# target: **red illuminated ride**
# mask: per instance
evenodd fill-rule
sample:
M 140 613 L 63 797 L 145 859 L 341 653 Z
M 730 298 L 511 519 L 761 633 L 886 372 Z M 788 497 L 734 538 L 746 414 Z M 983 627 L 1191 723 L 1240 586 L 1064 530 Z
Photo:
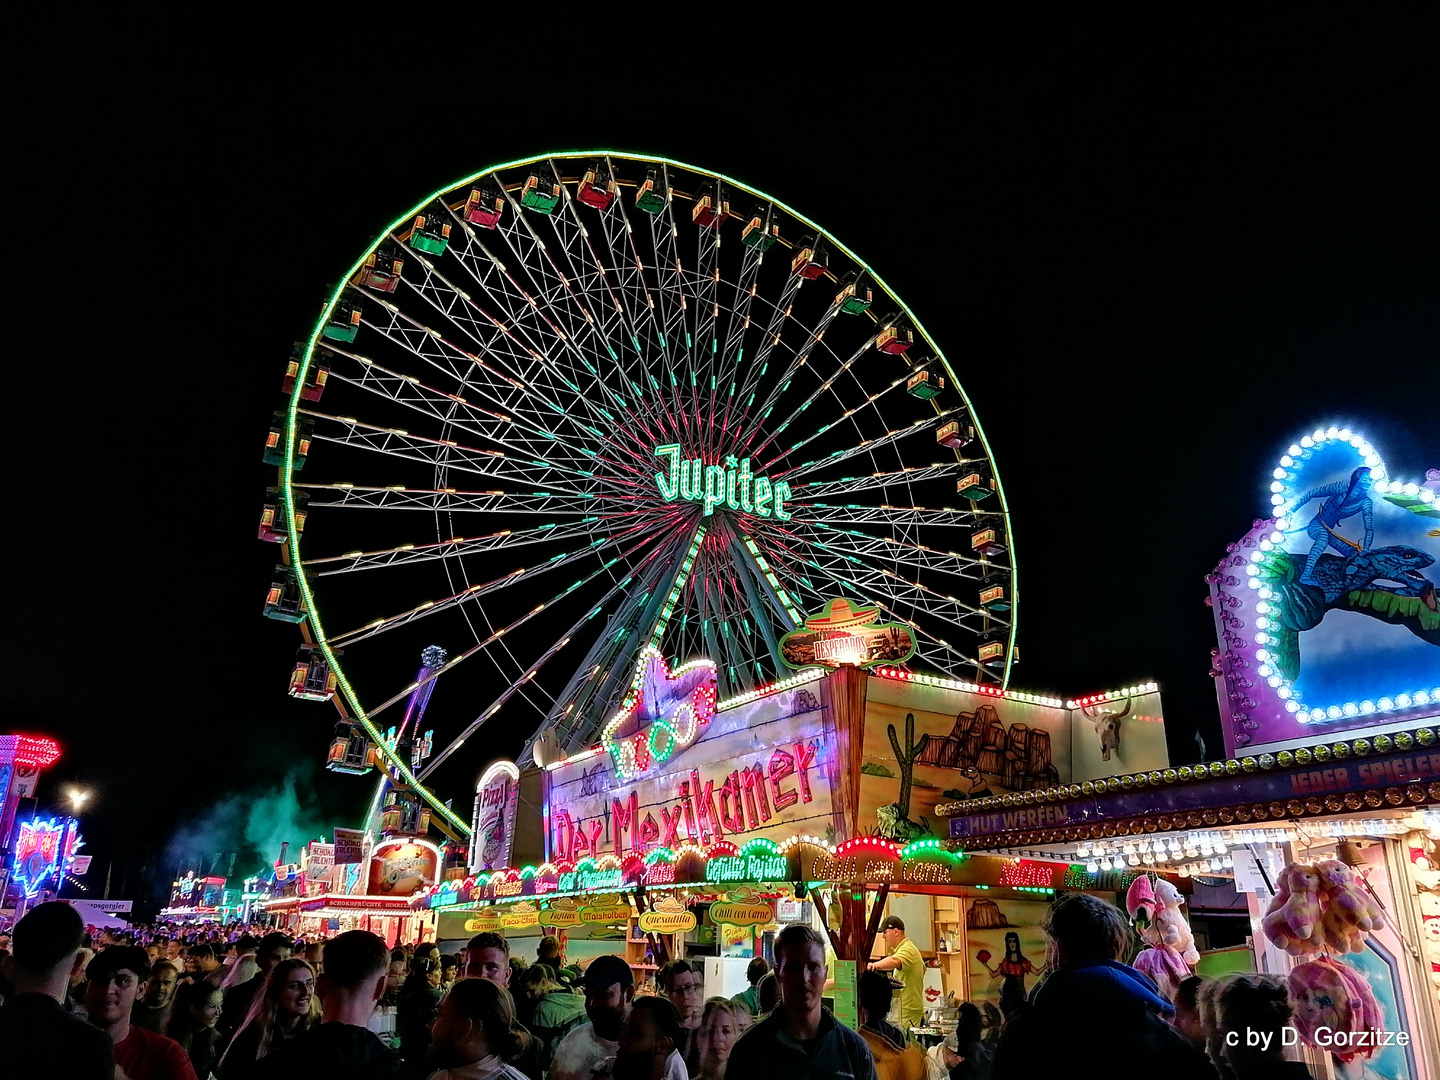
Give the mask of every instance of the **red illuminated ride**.
M 593 745 L 624 705 L 637 657 L 654 646 L 673 670 L 700 656 L 715 662 L 715 696 L 726 700 L 782 677 L 781 638 L 834 596 L 861 598 L 914 636 L 916 668 L 998 686 L 1008 681 L 1016 608 L 1007 505 L 986 441 L 951 364 L 905 304 L 837 237 L 765 193 L 727 177 L 664 159 L 599 151 L 510 162 L 428 195 L 381 232 L 328 299 L 310 340 L 294 353 L 263 455 L 279 472 L 264 501 L 259 536 L 280 546 L 264 613 L 300 625 L 306 647 L 292 669 L 291 694 L 344 706 L 331 767 L 362 772 L 378 757 L 392 781 L 426 801 L 437 823 L 462 836 L 469 826 L 422 783 L 484 724 L 497 720 L 541 733 L 562 753 Z M 467 706 L 466 723 L 422 765 L 384 735 L 386 717 L 441 671 Z M 456 644 L 441 668 L 363 700 L 345 672 L 353 663 L 374 687 L 393 657 L 439 639 Z M 685 731 L 630 733 L 618 742 L 638 762 Z

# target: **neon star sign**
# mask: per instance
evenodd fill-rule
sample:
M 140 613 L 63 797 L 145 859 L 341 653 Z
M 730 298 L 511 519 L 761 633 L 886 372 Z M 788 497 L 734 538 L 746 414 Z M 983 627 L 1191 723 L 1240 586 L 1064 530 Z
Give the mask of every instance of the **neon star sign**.
M 722 464 L 705 464 L 701 458 L 682 458 L 680 444 L 665 444 L 654 447 L 654 456 L 668 460 L 668 470 L 655 473 L 655 481 L 660 495 L 665 502 L 680 500 L 702 503 L 704 516 L 710 516 L 718 506 L 764 518 L 773 517 L 780 521 L 791 521 L 792 515 L 785 505 L 792 493 L 787 481 L 773 481 L 767 476 L 755 476 L 751 471 L 750 458 L 739 459 L 733 454 L 725 456 Z

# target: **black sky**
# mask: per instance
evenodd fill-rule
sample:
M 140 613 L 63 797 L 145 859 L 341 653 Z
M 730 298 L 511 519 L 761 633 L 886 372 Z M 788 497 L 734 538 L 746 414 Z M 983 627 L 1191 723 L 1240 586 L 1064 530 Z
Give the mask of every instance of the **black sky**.
M 869 21 L 839 32 L 840 6 L 791 24 L 734 13 L 646 32 L 614 10 L 556 37 L 559 19 L 384 29 L 365 40 L 278 26 L 170 46 L 132 28 L 27 63 L 9 112 L 11 347 L 8 354 L 10 682 L 0 729 L 54 732 L 67 747 L 45 790 L 76 780 L 100 789 L 90 850 L 134 869 L 202 806 L 322 759 L 334 713 L 283 694 L 298 635 L 258 613 L 275 550 L 254 540 L 261 493 L 274 474 L 258 461 L 290 342 L 308 332 L 325 291 L 375 232 L 425 192 L 493 163 L 532 153 L 600 146 L 662 154 L 743 179 L 822 223 L 886 277 L 948 354 L 984 424 L 1012 506 L 1023 609 L 1016 686 L 1076 693 L 1153 677 L 1161 681 L 1177 761 L 1196 728 L 1218 749 L 1202 576 L 1263 508 L 1269 460 L 1298 433 L 1329 422 L 1356 425 L 1409 475 L 1440 464 L 1438 98 L 1430 29 L 1391 12 L 1178 22 L 1034 7 L 1002 20 L 976 5 L 942 23 Z M 317 813 L 348 823 L 372 787 L 315 769 Z M 442 685 L 430 711 L 440 735 L 470 719 L 479 704 L 446 700 Z M 449 778 L 462 814 L 474 759 Z

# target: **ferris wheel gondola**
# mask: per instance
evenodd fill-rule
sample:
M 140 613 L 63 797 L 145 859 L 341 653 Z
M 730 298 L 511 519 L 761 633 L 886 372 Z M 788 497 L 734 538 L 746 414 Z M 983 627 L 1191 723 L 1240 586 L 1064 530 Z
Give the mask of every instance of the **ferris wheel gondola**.
M 266 500 L 260 535 L 285 547 L 267 615 L 300 620 L 355 722 L 370 735 L 398 781 L 414 787 L 455 831 L 467 826 L 421 783 L 494 717 L 563 751 L 588 746 L 626 695 L 635 658 L 649 645 L 679 662 L 702 655 L 716 661 L 721 698 L 758 688 L 784 672 L 778 639 L 834 596 L 860 597 L 914 632 L 915 667 L 1004 685 L 1014 653 L 1015 587 L 1005 494 L 978 421 L 939 345 L 877 274 L 831 234 L 770 196 L 712 172 L 644 155 L 593 152 L 507 162 L 426 197 L 364 251 L 329 299 L 311 339 L 290 358 L 287 407 L 271 433 L 281 478 Z M 420 683 L 447 671 L 473 671 L 471 719 L 420 767 L 384 744 L 375 717 L 416 694 L 417 682 L 361 693 L 349 676 L 398 643 L 441 633 L 459 646 Z M 980 598 L 1003 579 L 1004 606 Z M 391 600 L 381 613 L 361 613 L 374 596 Z

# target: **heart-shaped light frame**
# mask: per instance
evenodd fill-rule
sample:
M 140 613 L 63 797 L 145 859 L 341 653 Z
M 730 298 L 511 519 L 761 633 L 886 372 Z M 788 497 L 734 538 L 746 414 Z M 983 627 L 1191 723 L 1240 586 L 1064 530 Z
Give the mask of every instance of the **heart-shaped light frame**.
M 1392 479 L 1379 452 L 1366 438 L 1346 427 L 1330 427 L 1305 434 L 1280 457 L 1271 475 L 1271 519 L 1258 521 L 1211 576 L 1212 596 L 1222 640 L 1220 674 L 1225 677 L 1228 694 L 1222 693 L 1222 708 L 1230 701 L 1232 752 L 1252 741 L 1247 731 L 1260 728 L 1247 714 L 1264 708 L 1247 695 L 1257 688 L 1245 678 L 1253 661 L 1254 671 L 1299 724 L 1351 721 L 1373 718 L 1377 724 L 1389 719 L 1376 714 L 1397 713 L 1440 703 L 1440 686 L 1409 689 L 1391 696 L 1347 702 L 1320 703 L 1303 701 L 1296 687 L 1273 667 L 1267 647 L 1270 643 L 1269 602 L 1275 597 L 1260 572 L 1269 552 L 1283 549 L 1287 533 L 1303 527 L 1298 499 L 1307 489 L 1299 482 L 1307 462 L 1319 449 L 1332 449 L 1338 443 L 1349 444 L 1356 456 L 1356 466 L 1370 467 L 1374 493 L 1420 514 L 1433 515 L 1437 493 L 1417 482 Z M 1244 606 L 1255 612 L 1254 632 L 1246 639 L 1228 631 L 1233 609 Z M 1227 587 L 1226 567 L 1244 566 L 1245 585 L 1256 594 L 1252 601 Z

